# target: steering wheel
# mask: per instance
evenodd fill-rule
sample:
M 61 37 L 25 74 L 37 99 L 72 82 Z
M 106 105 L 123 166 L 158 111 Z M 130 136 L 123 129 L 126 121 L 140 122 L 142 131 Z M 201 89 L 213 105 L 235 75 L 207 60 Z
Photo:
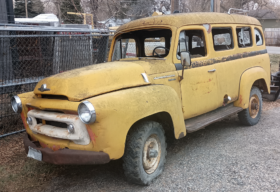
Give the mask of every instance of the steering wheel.
M 158 46 L 154 48 L 153 51 L 152 55 L 154 56 L 155 54 L 156 52 L 156 55 L 160 58 L 164 58 L 162 56 L 158 54 L 155 50 L 159 48 L 162 48 L 168 51 L 169 53 L 169 49 L 165 47 L 161 46 Z

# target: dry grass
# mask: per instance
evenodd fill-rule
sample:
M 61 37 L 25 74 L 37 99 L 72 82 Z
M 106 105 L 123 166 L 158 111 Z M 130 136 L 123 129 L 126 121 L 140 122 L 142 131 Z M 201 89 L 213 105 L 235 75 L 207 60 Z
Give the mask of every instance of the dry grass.
M 274 73 L 278 71 L 279 71 L 280 58 L 280 54 L 269 54 L 270 58 L 271 66 L 271 72 Z

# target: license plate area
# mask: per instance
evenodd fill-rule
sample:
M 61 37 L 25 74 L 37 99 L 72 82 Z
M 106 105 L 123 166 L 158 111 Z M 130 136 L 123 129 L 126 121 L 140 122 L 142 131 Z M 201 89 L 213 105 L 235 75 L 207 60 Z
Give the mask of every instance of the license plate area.
M 32 158 L 39 161 L 42 161 L 42 155 L 41 151 L 40 151 L 29 146 L 29 148 L 27 156 L 28 157 Z

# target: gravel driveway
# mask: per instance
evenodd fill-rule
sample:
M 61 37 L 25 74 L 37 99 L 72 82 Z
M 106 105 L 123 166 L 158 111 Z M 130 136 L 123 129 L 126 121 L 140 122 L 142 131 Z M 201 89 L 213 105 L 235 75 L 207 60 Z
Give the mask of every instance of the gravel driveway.
M 280 107 L 268 111 L 264 111 L 261 120 L 258 125 L 251 127 L 245 127 L 240 125 L 236 116 L 223 120 L 195 133 L 190 134 L 184 138 L 169 145 L 166 166 L 163 174 L 148 187 L 139 186 L 132 184 L 126 182 L 121 165 L 121 160 L 114 161 L 106 165 L 96 166 L 74 166 L 69 170 L 52 179 L 45 191 L 141 191 L 244 191 L 280 191 Z

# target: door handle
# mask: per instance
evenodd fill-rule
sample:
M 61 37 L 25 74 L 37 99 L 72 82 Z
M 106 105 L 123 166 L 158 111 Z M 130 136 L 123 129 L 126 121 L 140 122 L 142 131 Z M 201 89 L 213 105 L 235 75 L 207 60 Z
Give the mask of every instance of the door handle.
M 217 69 L 213 69 L 208 71 L 209 73 L 217 71 L 215 70 Z

